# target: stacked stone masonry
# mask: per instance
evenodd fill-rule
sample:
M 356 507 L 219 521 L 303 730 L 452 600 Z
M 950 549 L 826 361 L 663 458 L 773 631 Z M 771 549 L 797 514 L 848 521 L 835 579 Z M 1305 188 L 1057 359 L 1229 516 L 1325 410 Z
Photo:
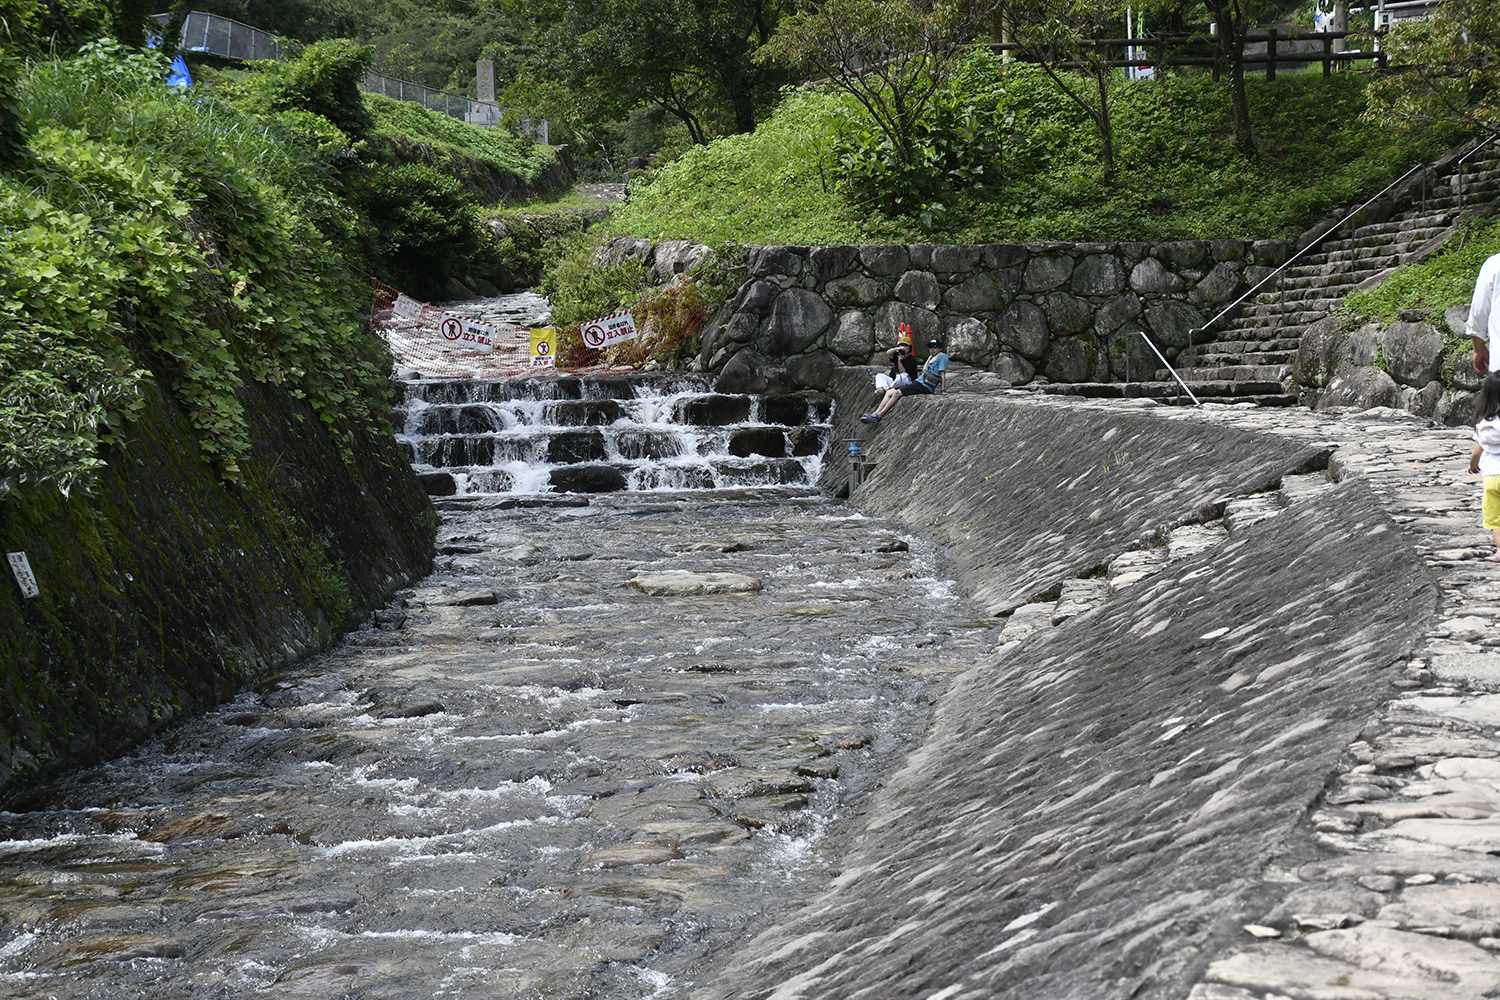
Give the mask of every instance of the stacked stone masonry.
M 953 359 L 993 371 L 1015 384 L 1031 382 L 1037 375 L 1063 383 L 1151 378 L 1160 364 L 1139 334 L 1145 331 L 1170 359 L 1191 343 L 1191 331 L 1286 259 L 1290 245 L 1284 241 L 1205 240 L 1162 243 L 768 246 L 751 248 L 746 280 L 705 329 L 697 370 L 718 371 L 740 350 L 789 364 L 864 364 L 895 343 L 900 324 L 909 324 L 919 342 L 939 337 Z M 685 243 L 621 239 L 612 245 L 614 255 L 642 260 L 654 280 L 668 280 L 702 257 L 702 248 Z

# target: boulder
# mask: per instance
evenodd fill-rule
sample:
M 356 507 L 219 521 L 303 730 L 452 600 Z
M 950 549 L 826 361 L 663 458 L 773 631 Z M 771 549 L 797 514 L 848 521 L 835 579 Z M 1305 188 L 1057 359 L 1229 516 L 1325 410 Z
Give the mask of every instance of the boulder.
M 842 361 L 832 351 L 820 350 L 808 354 L 796 355 L 787 359 L 785 368 L 792 383 L 796 388 L 813 388 L 822 390 L 828 388 L 836 371 L 842 367 Z
M 621 470 L 607 465 L 579 465 L 553 469 L 548 478 L 552 489 L 557 492 L 590 493 L 616 492 L 626 489 L 625 475 Z
M 973 270 L 979 261 L 983 251 L 979 246 L 969 245 L 941 245 L 933 247 L 931 257 L 931 269 L 937 272 L 951 274 Z
M 1245 241 L 1236 239 L 1218 239 L 1209 241 L 1209 251 L 1214 261 L 1239 261 L 1245 256 L 1246 245 Z
M 1432 381 L 1416 392 L 1405 405 L 1406 409 L 1418 416 L 1435 420 L 1439 404 L 1443 398 L 1445 390 L 1441 383 L 1436 381 Z
M 1204 326 L 1205 320 L 1199 311 L 1185 302 L 1170 299 L 1149 301 L 1144 308 L 1145 320 L 1154 334 L 1158 347 L 1187 347 L 1191 342 L 1191 332 Z
M 1381 335 L 1384 331 L 1379 324 L 1371 323 L 1362 326 L 1349 334 L 1350 357 L 1351 367 L 1375 366 L 1379 352 Z
M 1444 311 L 1444 321 L 1454 336 L 1467 336 L 1467 322 L 1470 306 L 1466 305 L 1452 306 Z
M 865 244 L 858 248 L 859 256 L 865 270 L 872 276 L 884 276 L 901 274 L 909 269 L 910 263 L 906 247 L 901 245 L 875 244 Z
M 630 579 L 625 585 L 639 590 L 650 596 L 667 596 L 736 593 L 757 593 L 763 588 L 760 580 L 743 574 L 733 573 L 694 573 L 682 571 L 670 571 L 656 574 L 643 574 Z
M 1088 302 L 1066 292 L 1058 291 L 1045 296 L 1045 311 L 1050 329 L 1054 336 L 1076 334 L 1082 333 L 1090 329 L 1093 318 L 1093 312 Z
M 793 394 L 766 396 L 763 401 L 763 421 L 768 424 L 774 424 L 782 426 L 794 426 L 804 423 L 808 414 L 808 400 L 804 396 Z
M 1074 268 L 1073 259 L 1065 254 L 1049 253 L 1033 257 L 1024 269 L 1023 286 L 1027 292 L 1050 291 L 1068 281 Z
M 746 349 L 737 353 L 726 363 L 715 384 L 716 391 L 723 393 L 749 394 L 784 391 L 790 387 L 788 377 L 782 368 L 763 355 L 751 349 Z
M 738 457 L 758 456 L 772 458 L 781 458 L 787 456 L 787 442 L 785 432 L 779 428 L 769 427 L 752 427 L 738 430 L 731 434 L 727 446 L 729 453 Z
M 816 341 L 833 319 L 833 312 L 823 298 L 813 291 L 798 288 L 784 290 L 776 300 L 762 335 L 771 354 L 775 356 L 786 356 L 800 353 Z
M 1160 246 L 1158 253 L 1165 258 L 1172 271 L 1198 267 L 1207 259 L 1208 245 L 1202 240 L 1171 241 Z
M 1108 375 L 1108 360 L 1096 337 L 1090 335 L 1077 337 L 1071 336 L 1057 338 L 1052 342 L 1042 367 L 1048 378 L 1054 382 L 1071 383 L 1107 381 Z
M 455 495 L 457 491 L 456 481 L 451 473 L 441 472 L 419 473 L 418 478 L 425 491 L 429 496 L 442 497 Z
M 1021 268 L 1027 261 L 1030 252 L 1024 245 L 1010 244 L 988 244 L 981 248 L 984 262 L 986 267 L 993 270 Z
M 946 352 L 952 359 L 979 366 L 987 364 L 998 348 L 998 340 L 983 321 L 970 317 L 955 317 L 949 319 L 945 333 Z
M 753 339 L 760 326 L 760 319 L 756 314 L 749 312 L 742 312 L 734 315 L 725 327 L 724 336 L 725 341 L 740 344 L 747 343 Z
M 1022 385 L 1030 382 L 1035 375 L 1035 367 L 1025 358 L 1013 352 L 1001 352 L 994 358 L 988 369 L 1013 385 Z
M 1301 336 L 1293 369 L 1298 385 L 1313 389 L 1319 389 L 1327 385 L 1339 372 L 1352 366 L 1352 355 L 1348 334 L 1341 329 L 1338 318 L 1331 315 L 1310 325 Z
M 804 261 L 802 256 L 796 252 L 797 248 L 785 246 L 763 246 L 753 250 L 749 263 L 749 276 L 754 277 L 761 277 L 777 275 L 797 276 L 801 274 Z
M 895 285 L 894 294 L 897 299 L 930 310 L 935 310 L 940 302 L 941 290 L 936 276 L 928 271 L 915 270 L 906 272 Z
M 1251 256 L 1255 265 L 1273 268 L 1285 262 L 1290 254 L 1289 244 L 1286 240 L 1266 239 L 1255 241 L 1251 247 Z
M 1124 267 L 1118 258 L 1111 254 L 1090 254 L 1079 261 L 1071 276 L 1070 289 L 1074 294 L 1082 296 L 1114 296 L 1124 290 L 1127 278 Z
M 1437 329 L 1426 323 L 1397 322 L 1386 328 L 1380 341 L 1386 370 L 1397 383 L 1419 388 L 1437 379 L 1440 370 L 1444 348 L 1444 339 Z
M 877 347 L 895 346 L 900 324 L 905 323 L 911 326 L 914 337 L 914 346 L 918 357 L 925 357 L 924 341 L 941 336 L 941 322 L 935 312 L 906 303 L 893 301 L 887 303 L 876 312 L 874 320 Z
M 1127 291 L 1122 294 L 1112 298 L 1101 306 L 1095 315 L 1094 322 L 1095 332 L 1100 335 L 1108 335 L 1125 323 L 1135 319 L 1142 314 L 1142 303 L 1134 293 Z
M 822 432 L 813 427 L 804 426 L 795 428 L 790 432 L 791 452 L 794 457 L 803 457 L 817 455 L 822 451 Z
M 1046 317 L 1041 308 L 1031 302 L 1020 301 L 1011 303 L 997 321 L 998 338 L 1001 344 L 1030 359 L 1040 359 L 1046 352 L 1051 339 L 1049 332 Z
M 830 334 L 829 347 L 842 358 L 864 358 L 870 355 L 875 349 L 873 317 L 868 313 L 855 310 L 851 310 L 840 314 Z
M 738 308 L 739 312 L 752 314 L 762 318 L 768 313 L 782 288 L 774 282 L 765 280 L 756 280 L 748 286 Z
M 1159 260 L 1147 256 L 1131 270 L 1130 287 L 1139 293 L 1156 295 L 1180 292 L 1186 287 L 1182 278 L 1168 270 Z
M 546 460 L 549 464 L 564 465 L 601 461 L 605 458 L 605 448 L 602 432 L 595 429 L 590 430 L 568 431 L 555 434 L 548 440 Z
M 1227 262 L 1220 262 L 1191 290 L 1189 298 L 1192 303 L 1201 307 L 1221 307 L 1229 303 L 1244 288 L 1244 280 L 1240 271 Z
M 1152 380 L 1161 363 L 1141 334 L 1141 326 L 1135 323 L 1125 323 L 1112 332 L 1105 342 L 1110 372 L 1113 377 L 1123 381 L 1139 382 Z
M 707 246 L 686 240 L 667 240 L 657 244 L 654 261 L 647 275 L 657 284 L 663 284 L 701 264 L 711 250 Z
M 601 399 L 599 400 L 569 400 L 559 401 L 551 405 L 552 419 L 556 424 L 567 426 L 601 426 L 610 424 L 619 419 L 623 413 L 620 404 L 616 399 Z
M 1455 389 L 1472 392 L 1481 388 L 1485 375 L 1474 369 L 1474 352 L 1472 347 L 1465 347 L 1453 351 L 1445 358 L 1442 370 L 1445 381 Z
M 1348 369 L 1334 376 L 1320 397 L 1316 409 L 1323 410 L 1337 406 L 1350 406 L 1362 409 L 1368 409 L 1379 406 L 1395 407 L 1398 401 L 1399 388 L 1386 372 L 1372 366 L 1361 366 Z
M 829 282 L 824 288 L 824 298 L 835 307 L 860 306 L 868 307 L 879 304 L 890 297 L 893 285 L 889 278 L 872 278 L 857 272 Z
M 825 282 L 849 273 L 856 266 L 859 255 L 858 248 L 846 245 L 814 247 L 809 254 L 811 269 L 816 280 L 820 282 Z
M 999 309 L 1004 306 L 1006 297 L 1005 293 L 996 277 L 990 274 L 979 274 L 950 288 L 944 297 L 944 305 L 951 312 L 962 313 L 985 312 Z

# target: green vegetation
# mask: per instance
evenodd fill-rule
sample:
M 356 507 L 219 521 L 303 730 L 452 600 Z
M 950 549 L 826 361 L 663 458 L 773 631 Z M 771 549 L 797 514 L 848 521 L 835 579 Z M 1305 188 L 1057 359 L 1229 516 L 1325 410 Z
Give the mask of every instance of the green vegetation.
M 556 161 L 553 150 L 506 129 L 479 128 L 411 101 L 400 101 L 377 94 L 363 94 L 364 102 L 373 119 L 373 135 L 423 143 L 435 150 L 463 154 L 532 183 Z
M 961 65 L 945 99 L 928 111 L 928 128 L 951 132 L 969 111 L 977 115 L 1003 110 L 1007 125 L 987 173 L 964 178 L 962 160 L 944 168 L 948 181 L 928 194 L 942 209 L 925 213 L 886 214 L 861 178 L 871 162 L 843 137 L 857 110 L 840 94 L 791 91 L 771 119 L 750 135 L 728 137 L 686 153 L 637 190 L 611 223 L 614 233 L 649 237 L 763 243 L 1158 239 L 1292 236 L 1331 207 L 1348 203 L 1461 138 L 1455 126 L 1435 125 L 1394 134 L 1362 119 L 1365 79 L 1349 73 L 1325 79 L 1316 71 L 1284 75 L 1272 84 L 1250 77 L 1247 90 L 1261 153 L 1253 159 L 1235 153 L 1229 94 L 1206 76 L 1173 76 L 1151 83 L 1111 79 L 1111 106 L 1117 175 L 1114 185 L 1102 184 L 1102 153 L 1095 123 L 1033 64 L 1005 65 L 982 51 Z
M 1500 251 L 1500 220 L 1492 218 L 1472 226 L 1422 264 L 1404 266 L 1374 290 L 1350 293 L 1340 308 L 1349 324 L 1395 321 L 1403 311 L 1418 310 L 1446 334 L 1443 312 L 1449 307 L 1469 304 L 1472 297 L 1476 276 L 1484 260 Z

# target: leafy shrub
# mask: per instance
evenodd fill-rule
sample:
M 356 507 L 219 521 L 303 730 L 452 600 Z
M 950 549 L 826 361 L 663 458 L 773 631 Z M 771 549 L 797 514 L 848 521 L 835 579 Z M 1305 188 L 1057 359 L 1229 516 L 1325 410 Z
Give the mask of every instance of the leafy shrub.
M 1445 335 L 1448 331 L 1442 314 L 1449 307 L 1469 304 L 1480 267 L 1489 256 L 1500 252 L 1500 220 L 1491 219 L 1465 231 L 1459 239 L 1450 243 L 1422 264 L 1403 266 L 1375 289 L 1351 293 L 1341 306 L 1341 311 L 1350 323 L 1373 321 L 1388 323 L 1396 320 L 1403 310 L 1421 310 Z
M 362 236 L 373 248 L 373 256 L 384 271 L 395 277 L 396 283 L 419 295 L 439 295 L 443 279 L 463 273 L 490 245 L 482 229 L 477 208 L 466 197 L 458 179 L 425 164 L 405 164 L 400 166 L 366 165 L 350 185 L 350 193 L 366 220 Z
M 439 149 L 454 150 L 482 161 L 531 183 L 555 162 L 555 151 L 549 146 L 538 144 L 527 137 L 503 128 L 486 128 L 470 124 L 411 101 L 401 101 L 377 94 L 363 94 L 363 99 L 372 119 L 374 133 L 398 136 Z
M 574 326 L 613 313 L 634 303 L 645 288 L 645 271 L 639 262 L 625 259 L 603 264 L 599 261 L 600 243 L 597 237 L 581 234 L 562 249 L 543 275 L 540 290 L 551 302 L 553 323 L 560 327 Z
M 329 39 L 307 46 L 293 61 L 261 63 L 262 83 L 269 108 L 274 111 L 301 110 L 321 116 L 351 137 L 360 138 L 370 131 L 375 121 L 362 99 L 360 86 L 373 58 L 373 49 L 345 39 Z

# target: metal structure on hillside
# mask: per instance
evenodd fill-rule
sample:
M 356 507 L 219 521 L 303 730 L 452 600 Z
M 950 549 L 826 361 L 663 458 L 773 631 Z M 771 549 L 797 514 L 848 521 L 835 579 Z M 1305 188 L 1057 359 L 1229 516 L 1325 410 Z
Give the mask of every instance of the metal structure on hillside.
M 504 123 L 505 112 L 494 100 L 480 101 L 368 70 L 361 85 L 363 91 L 382 94 L 398 100 L 419 102 L 428 109 L 455 118 L 490 127 L 511 124 L 534 141 L 545 144 L 549 141 L 549 127 L 546 118 L 534 123 L 527 117 L 513 123 Z M 210 55 L 235 61 L 280 60 L 288 54 L 281 40 L 271 33 L 223 16 L 195 11 L 189 14 L 184 23 L 180 38 L 180 51 L 200 55 Z M 152 15 L 159 23 L 166 24 L 169 14 Z M 493 98 L 493 81 L 489 95 Z

